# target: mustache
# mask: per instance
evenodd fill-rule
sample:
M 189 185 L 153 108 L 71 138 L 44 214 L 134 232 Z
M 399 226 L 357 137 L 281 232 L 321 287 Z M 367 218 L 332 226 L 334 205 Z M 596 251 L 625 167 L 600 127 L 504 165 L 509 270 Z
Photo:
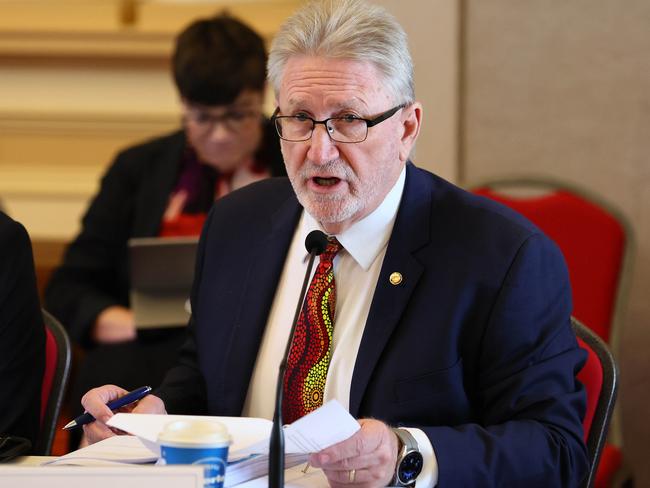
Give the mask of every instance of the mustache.
M 310 179 L 317 176 L 335 177 L 340 179 L 349 180 L 354 178 L 354 173 L 351 167 L 344 161 L 340 159 L 336 159 L 317 164 L 307 160 L 305 161 L 298 172 L 298 176 L 303 179 Z

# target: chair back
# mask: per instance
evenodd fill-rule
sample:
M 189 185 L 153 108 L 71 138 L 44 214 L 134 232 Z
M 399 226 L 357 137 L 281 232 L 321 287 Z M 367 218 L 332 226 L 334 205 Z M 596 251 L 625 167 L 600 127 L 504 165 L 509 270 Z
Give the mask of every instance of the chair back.
M 528 218 L 554 240 L 564 254 L 570 274 L 574 304 L 573 315 L 591 328 L 616 351 L 629 274 L 633 235 L 626 218 L 610 205 L 594 195 L 560 182 L 545 178 L 530 178 L 526 179 L 504 179 L 492 181 L 473 187 L 472 192 L 488 197 L 514 209 Z
M 618 371 L 613 357 L 604 341 L 590 329 L 576 319 L 572 317 L 572 325 L 580 346 L 587 351 L 588 356 L 585 364 L 577 376 L 578 380 L 585 386 L 587 397 L 587 407 L 583 422 L 584 438 L 586 444 L 590 462 L 590 469 L 587 477 L 583 482 L 583 487 L 588 488 L 593 486 L 602 452 L 605 444 L 610 421 L 616 399 L 618 383 Z
M 46 311 L 42 310 L 46 334 L 45 366 L 41 392 L 41 410 L 40 415 L 41 425 L 40 434 L 34 447 L 34 455 L 50 455 L 57 423 L 70 373 L 71 357 L 71 346 L 66 332 L 62 325 L 50 314 Z

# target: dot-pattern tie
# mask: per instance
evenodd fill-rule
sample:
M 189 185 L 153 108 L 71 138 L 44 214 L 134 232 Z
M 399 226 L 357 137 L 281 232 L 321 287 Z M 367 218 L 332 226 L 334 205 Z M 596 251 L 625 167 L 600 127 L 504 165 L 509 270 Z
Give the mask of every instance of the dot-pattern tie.
M 333 258 L 343 248 L 335 238 L 331 238 L 325 250 L 320 256 L 320 261 L 307 291 L 297 324 L 292 345 L 289 353 L 284 383 L 283 422 L 287 424 L 291 423 L 322 405 L 327 373 L 332 353 L 333 323 L 336 301 L 336 291 L 333 270 Z

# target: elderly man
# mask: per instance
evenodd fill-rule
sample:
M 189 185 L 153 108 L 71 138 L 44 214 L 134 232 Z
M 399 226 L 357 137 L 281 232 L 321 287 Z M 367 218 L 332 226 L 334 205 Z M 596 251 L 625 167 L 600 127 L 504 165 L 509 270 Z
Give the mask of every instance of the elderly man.
M 215 204 L 203 231 L 193 295 L 190 335 L 177 366 L 170 371 L 156 395 L 142 400 L 135 411 L 272 417 L 276 371 L 288 336 L 301 279 L 306 267 L 305 237 L 312 229 L 322 229 L 333 238 L 321 258 L 301 313 L 285 379 L 285 420 L 293 421 L 330 398 L 337 398 L 360 421 L 361 430 L 348 440 L 311 456 L 311 465 L 322 468 L 332 486 L 412 486 L 565 486 L 577 486 L 587 466 L 581 426 L 585 397 L 574 375 L 584 360 L 570 327 L 570 289 L 565 265 L 558 249 L 534 226 L 511 211 L 463 191 L 408 162 L 421 126 L 422 108 L 414 99 L 411 62 L 403 29 L 383 9 L 355 0 L 310 2 L 285 23 L 271 47 L 268 70 L 278 103 L 274 118 L 289 178 L 264 181 L 234 193 Z M 125 392 L 107 385 L 86 395 L 83 405 L 100 420 L 85 428 L 92 440 L 111 434 L 103 423 L 111 414 L 103 403 Z

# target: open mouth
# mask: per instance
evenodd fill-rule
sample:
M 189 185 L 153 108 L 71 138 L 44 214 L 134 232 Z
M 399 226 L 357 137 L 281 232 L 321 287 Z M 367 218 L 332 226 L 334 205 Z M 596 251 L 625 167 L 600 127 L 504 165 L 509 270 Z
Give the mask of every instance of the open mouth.
M 313 179 L 314 183 L 315 183 L 320 186 L 332 186 L 339 182 L 340 180 L 339 178 L 333 177 L 314 177 Z

